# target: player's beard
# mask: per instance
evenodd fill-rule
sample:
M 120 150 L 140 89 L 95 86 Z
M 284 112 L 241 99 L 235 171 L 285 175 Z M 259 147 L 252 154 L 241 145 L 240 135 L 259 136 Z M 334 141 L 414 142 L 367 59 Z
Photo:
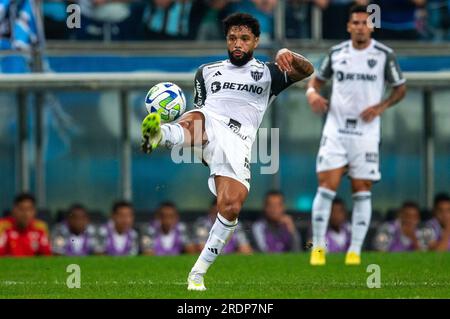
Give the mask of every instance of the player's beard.
M 244 65 L 253 58 L 253 51 L 245 52 L 241 51 L 242 55 L 240 58 L 235 58 L 232 53 L 232 52 L 228 50 L 228 54 L 230 62 L 234 65 L 237 66 L 242 66 Z

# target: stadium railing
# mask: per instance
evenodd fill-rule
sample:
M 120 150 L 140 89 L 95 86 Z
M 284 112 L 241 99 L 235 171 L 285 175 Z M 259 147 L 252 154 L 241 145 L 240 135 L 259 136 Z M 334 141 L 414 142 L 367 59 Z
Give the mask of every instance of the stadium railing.
M 128 95 L 131 90 L 142 89 L 147 89 L 162 80 L 175 82 L 180 85 L 190 87 L 194 77 L 193 73 L 126 72 L 122 73 L 46 73 L 22 74 L 0 75 L 0 92 L 16 93 L 18 121 L 17 138 L 19 145 L 16 167 L 18 167 L 18 191 L 29 191 L 30 181 L 27 148 L 28 138 L 26 130 L 27 125 L 26 106 L 27 95 L 32 94 L 38 96 L 45 92 L 84 90 L 88 91 L 103 90 L 110 90 L 117 91 L 120 100 L 121 116 L 121 167 L 120 171 L 121 181 L 121 196 L 126 199 L 131 199 L 132 194 L 131 171 L 131 141 L 130 136 Z M 424 163 L 422 173 L 425 179 L 426 204 L 427 208 L 431 207 L 434 194 L 434 154 L 433 111 L 433 92 L 445 89 L 450 89 L 450 72 L 409 72 L 404 74 L 408 82 L 408 87 L 421 91 L 422 97 L 424 137 L 422 142 L 424 153 Z M 45 206 L 44 162 L 43 157 L 43 110 L 42 99 L 36 98 L 35 112 L 36 138 L 33 142 L 35 147 L 36 191 L 39 204 Z M 296 90 L 304 87 L 305 81 L 295 85 Z

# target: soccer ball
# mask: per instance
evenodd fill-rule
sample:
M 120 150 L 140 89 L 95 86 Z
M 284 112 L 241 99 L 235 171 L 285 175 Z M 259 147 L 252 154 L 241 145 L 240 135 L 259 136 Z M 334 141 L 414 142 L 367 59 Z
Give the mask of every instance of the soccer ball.
M 168 82 L 163 82 L 157 84 L 150 89 L 146 96 L 145 101 L 146 108 L 149 113 L 159 113 L 161 117 L 161 121 L 164 123 L 172 122 L 181 116 L 184 112 L 186 108 L 186 101 L 185 96 L 183 92 L 180 87 L 175 84 Z

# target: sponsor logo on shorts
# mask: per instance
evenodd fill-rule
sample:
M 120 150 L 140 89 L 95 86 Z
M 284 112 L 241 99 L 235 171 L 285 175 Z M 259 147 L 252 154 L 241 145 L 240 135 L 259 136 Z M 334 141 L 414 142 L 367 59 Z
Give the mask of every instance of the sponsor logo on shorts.
M 355 129 L 357 126 L 357 121 L 358 123 L 357 119 L 346 119 L 346 122 L 345 127 L 348 129 Z
M 365 155 L 366 162 L 371 163 L 378 163 L 378 153 L 372 152 L 367 152 Z
M 342 134 L 353 135 L 362 136 L 363 134 L 363 133 L 359 131 L 355 131 L 348 129 L 339 129 L 338 132 Z
M 228 125 L 228 126 L 232 131 L 234 133 L 243 140 L 247 140 L 248 136 L 244 135 L 240 132 L 241 124 L 241 123 L 235 120 L 231 119 L 230 118 Z

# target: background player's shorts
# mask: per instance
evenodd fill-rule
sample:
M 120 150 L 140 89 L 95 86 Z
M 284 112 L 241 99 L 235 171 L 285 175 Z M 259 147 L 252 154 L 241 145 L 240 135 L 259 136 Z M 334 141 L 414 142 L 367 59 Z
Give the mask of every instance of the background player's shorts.
M 379 140 L 363 139 L 355 137 L 333 137 L 323 135 L 321 141 L 316 164 L 316 172 L 322 172 L 343 167 L 348 165 L 348 173 L 351 178 L 358 179 L 377 181 L 381 179 L 381 175 L 379 169 Z
M 207 143 L 200 152 L 196 148 L 196 154 L 210 167 L 210 176 L 208 180 L 208 186 L 213 194 L 217 195 L 214 178 L 216 176 L 224 176 L 232 178 L 242 183 L 249 192 L 250 186 L 250 167 L 252 139 L 246 134 L 252 131 L 241 126 L 239 123 L 231 119 L 217 114 L 204 109 L 196 109 L 186 113 L 195 112 L 201 112 L 205 117 L 205 129 L 208 139 Z

